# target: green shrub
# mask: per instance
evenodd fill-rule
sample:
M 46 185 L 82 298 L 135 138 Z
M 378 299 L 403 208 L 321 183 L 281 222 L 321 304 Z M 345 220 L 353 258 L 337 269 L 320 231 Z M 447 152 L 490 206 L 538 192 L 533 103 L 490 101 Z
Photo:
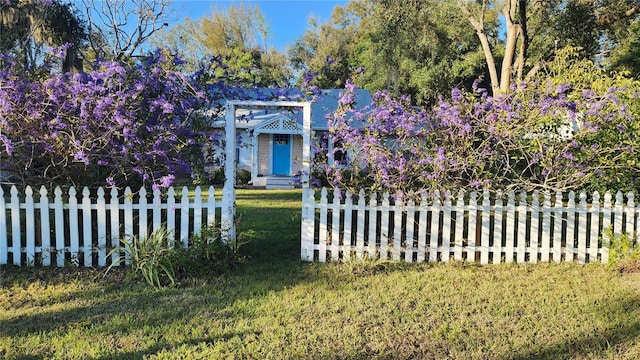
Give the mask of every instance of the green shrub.
M 251 179 L 251 172 L 247 170 L 243 169 L 238 169 L 236 173 L 236 183 L 239 185 L 247 185 Z
M 626 260 L 640 260 L 640 247 L 636 238 L 631 238 L 625 232 L 619 236 L 614 236 L 611 228 L 608 228 L 605 233 L 609 240 L 607 245 L 609 249 L 609 258 L 608 260 L 610 265 L 616 265 L 618 262 Z
M 168 283 L 171 285 L 175 285 L 175 273 L 170 254 L 175 252 L 174 248 L 170 242 L 170 238 L 171 232 L 163 226 L 155 231 L 145 239 L 134 236 L 129 239 L 121 239 L 121 246 L 117 247 L 110 252 L 109 256 L 115 252 L 124 252 L 125 256 L 114 262 L 108 267 L 105 273 L 109 271 L 112 267 L 120 265 L 124 260 L 131 259 L 131 271 L 135 276 L 141 274 L 145 281 L 151 285 L 159 288 Z
M 186 248 L 179 246 L 171 253 L 170 260 L 178 274 L 183 277 L 196 277 L 206 275 L 225 273 L 233 269 L 245 260 L 238 254 L 239 245 L 233 238 L 227 243 L 222 239 L 220 228 L 210 224 L 203 227 L 199 234 L 193 236 L 190 240 L 189 246 Z

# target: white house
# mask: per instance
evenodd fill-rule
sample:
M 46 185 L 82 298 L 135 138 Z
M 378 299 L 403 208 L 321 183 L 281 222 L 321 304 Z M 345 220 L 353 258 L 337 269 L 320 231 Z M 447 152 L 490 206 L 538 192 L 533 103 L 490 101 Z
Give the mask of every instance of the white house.
M 268 188 L 293 188 L 293 176 L 302 169 L 302 115 L 300 111 L 279 110 L 275 109 L 267 110 L 251 110 L 247 109 L 236 111 L 236 128 L 238 143 L 236 150 L 237 167 L 251 172 L 251 184 L 255 186 L 264 186 Z M 326 89 L 321 91 L 317 101 L 312 104 L 312 135 L 316 140 L 329 130 L 326 117 L 332 114 L 337 108 L 341 89 Z M 358 89 L 355 94 L 357 107 L 363 107 L 369 105 L 372 100 L 369 90 Z M 219 119 L 213 123 L 213 130 L 224 134 L 224 120 Z M 328 144 L 329 150 L 333 149 L 332 144 Z

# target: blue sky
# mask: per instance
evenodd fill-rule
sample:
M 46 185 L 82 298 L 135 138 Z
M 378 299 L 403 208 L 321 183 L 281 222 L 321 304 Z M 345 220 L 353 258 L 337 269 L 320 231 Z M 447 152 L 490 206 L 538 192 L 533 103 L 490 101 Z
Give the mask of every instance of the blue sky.
M 282 51 L 286 50 L 287 46 L 292 45 L 296 39 L 300 37 L 308 27 L 308 19 L 313 16 L 323 22 L 330 19 L 331 14 L 335 6 L 343 6 L 349 1 L 345 0 L 267 0 L 245 1 L 223 0 L 173 0 L 173 5 L 176 11 L 175 16 L 178 21 L 188 17 L 195 19 L 208 16 L 212 13 L 212 7 L 225 8 L 232 4 L 243 3 L 247 5 L 257 4 L 269 23 L 272 36 L 267 43 Z

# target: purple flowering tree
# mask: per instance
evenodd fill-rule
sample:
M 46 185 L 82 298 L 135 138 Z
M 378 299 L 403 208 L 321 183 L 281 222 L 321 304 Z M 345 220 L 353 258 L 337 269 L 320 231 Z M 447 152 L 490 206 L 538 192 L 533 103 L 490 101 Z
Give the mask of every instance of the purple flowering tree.
M 207 98 L 205 92 L 196 79 L 176 70 L 176 58 L 160 49 L 136 65 L 119 62 L 101 62 L 91 72 L 78 74 L 61 74 L 53 72 L 44 77 L 28 78 L 13 66 L 9 57 L 4 59 L 6 66 L 0 73 L 0 169 L 18 178 L 26 185 L 100 185 L 123 186 L 151 185 L 155 188 L 169 186 L 178 174 L 189 174 L 194 158 L 199 156 L 196 144 L 200 134 L 192 128 L 193 113 L 206 103 Z
M 348 82 L 341 99 L 339 108 L 330 120 L 331 140 L 340 146 L 333 150 L 349 153 L 348 165 L 334 163 L 326 168 L 327 179 L 334 187 L 356 193 L 362 188 L 374 191 L 388 191 L 398 198 L 417 192 L 437 192 L 462 189 L 524 190 L 609 189 L 639 189 L 640 165 L 635 161 L 640 144 L 637 135 L 638 108 L 626 106 L 638 101 L 638 89 L 609 87 L 600 91 L 575 89 L 569 84 L 553 85 L 549 82 L 537 84 L 520 84 L 519 89 L 498 97 L 490 96 L 486 90 L 475 87 L 472 94 L 453 89 L 449 99 L 442 98 L 432 110 L 414 108 L 407 97 L 397 99 L 384 92 L 375 93 L 372 103 L 363 110 L 355 111 L 353 92 L 356 86 Z

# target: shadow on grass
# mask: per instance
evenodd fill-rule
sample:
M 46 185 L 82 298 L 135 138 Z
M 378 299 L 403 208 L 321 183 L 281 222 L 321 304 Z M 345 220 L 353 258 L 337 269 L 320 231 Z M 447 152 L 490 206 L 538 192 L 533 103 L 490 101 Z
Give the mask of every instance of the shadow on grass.
M 522 360 L 553 359 L 560 359 L 569 358 L 573 359 L 594 358 L 632 358 L 626 352 L 625 346 L 640 338 L 640 298 L 635 297 L 622 299 L 616 302 L 604 304 L 605 308 L 600 309 L 603 316 L 609 315 L 615 318 L 624 318 L 627 314 L 629 322 L 623 324 L 615 323 L 608 324 L 608 328 L 601 331 L 595 329 L 591 332 L 582 334 L 580 337 L 561 340 L 553 344 L 543 346 L 533 345 L 527 351 L 506 356 L 503 359 Z M 636 359 L 640 354 L 636 354 Z M 553 328 L 548 330 L 552 332 Z

